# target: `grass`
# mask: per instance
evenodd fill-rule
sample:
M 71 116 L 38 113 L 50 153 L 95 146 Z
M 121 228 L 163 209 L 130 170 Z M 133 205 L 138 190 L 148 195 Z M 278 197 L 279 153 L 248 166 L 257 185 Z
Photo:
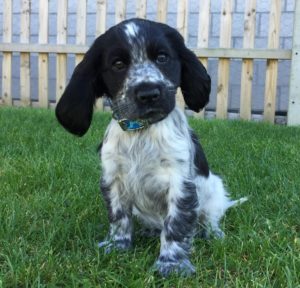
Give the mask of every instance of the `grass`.
M 200 138 L 213 171 L 222 175 L 233 197 L 250 196 L 249 202 L 229 211 L 222 223 L 227 237 L 223 240 L 195 240 L 191 258 L 197 269 L 196 276 L 186 279 L 173 276 L 168 279 L 163 279 L 149 270 L 159 253 L 159 239 L 143 239 L 136 234 L 135 248 L 127 253 L 106 255 L 97 248 L 97 242 L 104 238 L 108 229 L 107 213 L 98 189 L 100 166 L 96 151 L 110 118 L 109 114 L 96 113 L 92 127 L 84 138 L 77 138 L 65 132 L 56 122 L 53 111 L 33 109 L 0 108 L 0 287 L 277 287 L 300 287 L 300 207 L 299 203 L 300 183 L 300 128 L 294 128 L 236 121 L 203 121 L 191 119 L 190 123 Z

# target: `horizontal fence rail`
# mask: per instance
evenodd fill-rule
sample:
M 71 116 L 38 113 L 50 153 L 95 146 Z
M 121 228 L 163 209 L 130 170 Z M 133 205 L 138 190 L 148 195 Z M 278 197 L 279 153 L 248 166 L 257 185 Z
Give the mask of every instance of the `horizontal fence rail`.
M 245 49 L 223 48 L 198 48 L 188 47 L 200 58 L 225 58 L 252 59 L 263 59 L 286 60 L 292 60 L 292 50 L 276 49 Z M 89 46 L 81 45 L 53 44 L 33 44 L 11 43 L 0 43 L 0 51 L 5 52 L 28 53 L 48 53 L 75 54 L 85 54 L 89 48 Z
M 287 0 L 269 0 L 269 11 L 263 11 L 268 17 L 263 19 L 267 28 L 267 47 L 254 48 L 257 30 L 257 0 L 245 0 L 243 7 L 243 19 L 240 23 L 243 27 L 243 39 L 242 48 L 234 47 L 232 39 L 235 29 L 234 13 L 238 8 L 234 5 L 242 5 L 233 0 L 184 0 L 180 1 L 122 0 L 109 1 L 103 0 L 95 1 L 94 6 L 86 0 L 41 0 L 37 1 L 29 0 L 3 0 L 2 18 L 3 26 L 2 41 L 0 45 L 0 59 L 2 63 L 1 78 L 1 90 L 0 105 L 13 105 L 47 107 L 52 106 L 58 101 L 67 84 L 68 78 L 72 72 L 69 67 L 70 55 L 74 55 L 73 69 L 83 58 L 90 45 L 87 41 L 87 36 L 88 25 L 94 25 L 94 38 L 105 32 L 105 30 L 114 24 L 132 17 L 149 18 L 153 20 L 170 24 L 182 34 L 189 48 L 194 52 L 205 67 L 209 67 L 212 60 L 217 61 L 217 68 L 214 76 L 218 78 L 213 82 L 215 94 L 215 106 L 199 113 L 193 113 L 195 117 L 203 118 L 211 116 L 223 119 L 232 117 L 233 109 L 236 113 L 235 118 L 250 120 L 256 118 L 253 106 L 253 80 L 256 76 L 255 61 L 265 61 L 265 80 L 264 89 L 258 97 L 262 98 L 261 118 L 271 123 L 275 123 L 279 70 L 279 66 L 282 61 L 291 62 L 290 90 L 285 96 L 288 100 L 287 120 L 289 125 L 300 125 L 300 97 L 299 93 L 300 73 L 299 46 L 300 40 L 300 1 L 295 1 L 294 13 L 293 46 L 289 49 L 282 49 L 280 45 L 280 29 L 282 10 Z M 239 107 L 232 109 L 230 105 L 231 93 L 230 87 L 231 81 L 236 80 L 231 78 L 231 63 L 236 60 L 241 61 Z M 213 8 L 217 1 L 219 5 L 219 31 L 213 31 L 212 22 Z M 32 76 L 35 68 L 38 72 L 37 83 L 38 95 L 37 99 L 32 99 Z M 33 28 L 32 21 L 36 13 L 38 20 L 34 22 L 38 27 L 38 40 L 32 41 L 31 32 Z M 69 43 L 68 25 L 72 25 L 74 21 L 75 40 Z M 18 81 L 19 97 L 15 97 L 12 92 L 16 81 Z M 217 34 L 218 44 L 211 47 L 210 42 L 213 34 Z M 185 105 L 179 90 L 177 99 L 178 105 L 184 108 Z M 193 15 L 197 15 L 197 28 L 190 24 Z M 49 29 L 55 30 L 56 43 L 53 43 L 53 31 L 51 43 Z M 189 42 L 189 37 L 196 34 L 197 40 L 192 46 Z M 19 77 L 12 77 L 12 70 L 19 67 Z M 105 109 L 105 103 L 100 100 L 96 105 L 98 109 Z M 20 28 L 18 33 L 13 25 L 18 18 Z M 50 100 L 50 91 L 53 95 L 53 87 L 55 87 L 55 97 Z M 32 65 L 36 56 L 37 69 Z M 49 73 L 54 64 L 56 72 Z M 18 66 L 14 61 L 15 57 L 19 59 Z M 14 40 L 16 33 L 19 37 L 19 41 Z M 136 7 L 128 13 L 130 6 Z M 148 12 L 156 4 L 154 11 Z M 53 65 L 53 56 L 55 60 Z

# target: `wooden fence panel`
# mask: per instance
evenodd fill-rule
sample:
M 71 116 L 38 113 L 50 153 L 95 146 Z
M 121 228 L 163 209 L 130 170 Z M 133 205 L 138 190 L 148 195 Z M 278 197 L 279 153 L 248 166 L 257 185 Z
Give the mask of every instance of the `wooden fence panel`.
M 12 53 L 10 52 L 3 52 L 2 83 L 2 100 L 5 105 L 12 105 L 12 79 Z M 11 43 L 12 41 L 12 1 L 10 0 L 3 0 L 3 11 L 5 11 L 5 13 L 3 13 L 3 42 L 6 43 Z
M 231 48 L 232 18 L 234 0 L 221 0 L 222 4 L 220 16 L 220 48 L 208 48 L 208 44 L 210 24 L 210 12 L 211 0 L 200 0 L 199 10 L 197 47 L 192 49 L 206 68 L 208 63 L 208 58 L 219 58 L 216 116 L 223 119 L 227 118 L 228 110 L 230 63 L 232 58 L 242 59 L 240 110 L 240 118 L 251 120 L 253 65 L 253 59 L 267 59 L 263 117 L 266 121 L 273 122 L 275 117 L 277 81 L 278 73 L 278 60 L 292 60 L 291 79 L 288 118 L 289 123 L 300 123 L 299 76 L 300 72 L 298 56 L 300 52 L 300 42 L 295 35 L 293 49 L 279 49 L 279 36 L 282 1 L 278 0 L 270 0 L 268 47 L 263 49 L 254 49 L 256 18 L 256 6 L 257 0 L 245 0 L 243 49 Z M 75 54 L 75 65 L 80 62 L 88 48 L 86 44 L 87 16 L 87 0 L 77 0 L 76 29 L 76 44 L 67 45 L 67 28 L 68 0 L 52 1 L 56 3 L 57 23 L 57 44 L 49 44 L 48 40 L 49 18 L 49 4 L 51 0 L 39 0 L 39 14 L 38 43 L 30 43 L 30 11 L 32 0 L 3 0 L 3 40 L 0 44 L 0 50 L 2 54 L 2 80 L 1 103 L 8 105 L 13 105 L 12 84 L 12 53 L 20 54 L 20 91 L 21 101 L 16 101 L 23 106 L 31 105 L 30 76 L 30 53 L 38 53 L 38 93 L 39 107 L 49 107 L 49 53 L 56 53 L 56 102 L 60 98 L 66 86 L 68 54 Z M 188 6 L 189 0 L 177 1 L 177 28 L 186 41 L 188 37 L 188 17 L 190 16 Z M 106 31 L 107 9 L 109 1 L 105 0 L 96 0 L 96 37 Z M 20 20 L 20 43 L 12 43 L 12 20 L 14 1 L 20 1 L 15 7 L 21 7 Z M 161 22 L 167 22 L 169 0 L 156 1 L 157 5 L 156 19 Z M 123 0 L 115 0 L 115 23 L 125 20 L 127 1 Z M 136 17 L 147 18 L 147 0 L 133 0 L 136 6 Z M 299 31 L 300 4 L 296 0 L 294 35 Z M 178 105 L 182 108 L 186 107 L 180 90 L 178 92 L 176 99 Z M 103 103 L 101 98 L 95 106 L 103 108 Z M 194 116 L 204 118 L 204 110 Z
M 68 1 L 66 0 L 59 0 L 57 3 L 57 44 L 66 44 L 67 42 L 67 15 Z M 67 56 L 66 54 L 59 53 L 57 54 L 56 69 L 56 100 L 57 102 L 60 98 L 65 89 L 66 85 L 67 71 Z
M 218 84 L 217 99 L 217 103 L 216 112 L 217 118 L 224 119 L 228 118 L 227 117 L 228 106 L 229 86 L 230 62 L 230 59 L 219 59 L 218 74 Z M 233 0 L 224 0 L 223 3 L 221 12 L 220 43 L 220 48 L 230 48 L 231 46 L 232 19 L 232 14 Z
M 240 108 L 240 118 L 246 120 L 251 120 L 252 93 L 253 71 L 253 59 L 243 59 L 242 66 L 241 85 Z M 246 49 L 250 49 L 254 48 L 255 33 L 256 25 L 256 0 L 247 0 L 245 8 L 244 25 L 244 32 L 243 47 Z
M 270 59 L 267 60 L 266 77 L 265 92 L 264 115 L 264 120 L 268 122 L 274 123 L 275 118 L 276 98 L 277 83 L 278 69 L 278 60 Z M 281 0 L 271 0 L 271 6 L 269 24 L 268 48 L 275 49 L 279 47 L 279 35 L 280 27 L 281 5 Z
M 210 21 L 210 0 L 203 0 L 199 6 L 199 13 L 198 36 L 197 47 L 200 48 L 208 48 L 209 33 Z M 208 58 L 203 57 L 199 57 L 199 59 L 207 70 L 208 67 Z M 198 113 L 194 113 L 195 117 L 204 119 L 205 113 L 205 107 L 203 110 Z
M 38 82 L 38 98 L 40 107 L 47 108 L 49 103 L 48 98 L 49 93 L 48 92 L 48 70 L 49 64 L 48 53 L 40 53 L 38 57 L 38 71 L 39 75 Z M 48 0 L 40 0 L 39 3 L 39 44 L 48 44 L 48 19 L 49 7 Z
M 31 102 L 30 89 L 30 53 L 21 53 L 20 56 L 20 97 L 22 106 L 29 106 Z M 21 0 L 21 15 L 20 38 L 20 43 L 30 43 L 30 20 L 31 0 Z

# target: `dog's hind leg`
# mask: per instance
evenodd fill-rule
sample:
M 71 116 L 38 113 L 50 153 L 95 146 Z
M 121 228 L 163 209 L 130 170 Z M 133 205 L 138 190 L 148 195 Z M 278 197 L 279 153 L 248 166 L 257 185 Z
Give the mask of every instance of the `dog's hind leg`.
M 161 235 L 161 245 L 160 254 L 154 266 L 163 276 L 167 276 L 172 273 L 188 276 L 194 273 L 195 269 L 189 259 L 189 253 L 197 222 L 198 215 L 197 214 L 198 204 L 196 188 L 193 182 L 184 182 L 181 187 L 182 191 L 171 191 L 168 212 L 164 222 L 164 226 Z

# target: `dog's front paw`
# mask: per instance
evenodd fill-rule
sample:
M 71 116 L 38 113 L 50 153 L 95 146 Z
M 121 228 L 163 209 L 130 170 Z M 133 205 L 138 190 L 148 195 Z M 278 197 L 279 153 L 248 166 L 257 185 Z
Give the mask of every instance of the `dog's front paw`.
M 125 239 L 112 240 L 114 239 L 107 239 L 103 241 L 98 243 L 98 247 L 100 248 L 104 248 L 104 252 L 105 254 L 109 254 L 113 251 L 115 250 L 120 251 L 124 251 L 129 250 L 132 246 L 131 240 L 123 238 Z
M 170 260 L 160 259 L 160 258 L 155 262 L 154 266 L 154 270 L 159 272 L 163 277 L 167 277 L 171 274 L 177 274 L 177 275 L 186 277 L 190 276 L 195 273 L 195 268 L 188 259 L 184 259 L 176 261 Z

